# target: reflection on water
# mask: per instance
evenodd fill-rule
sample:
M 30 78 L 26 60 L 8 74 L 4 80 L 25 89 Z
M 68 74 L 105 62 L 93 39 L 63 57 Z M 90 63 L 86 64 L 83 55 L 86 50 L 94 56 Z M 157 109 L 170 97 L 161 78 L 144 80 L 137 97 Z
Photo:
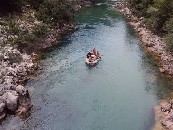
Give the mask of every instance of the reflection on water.
M 140 46 L 140 42 L 131 28 L 127 24 L 122 16 L 105 5 L 101 5 L 99 6 L 86 8 L 81 11 L 76 18 L 77 24 L 77 29 L 73 32 L 63 37 L 61 45 L 52 47 L 46 54 L 46 57 L 41 62 L 43 66 L 43 73 L 35 79 L 30 81 L 27 86 L 31 91 L 33 104 L 34 106 L 29 117 L 24 121 L 17 117 L 9 117 L 0 127 L 0 129 L 7 130 L 13 129 L 44 130 L 150 130 L 154 124 L 154 113 L 153 108 L 161 98 L 164 98 L 166 93 L 167 93 L 173 88 L 172 83 L 160 77 L 156 67 L 148 56 L 143 53 Z M 94 47 L 98 49 L 102 55 L 102 59 L 96 67 L 89 67 L 85 65 L 85 60 L 83 56 Z

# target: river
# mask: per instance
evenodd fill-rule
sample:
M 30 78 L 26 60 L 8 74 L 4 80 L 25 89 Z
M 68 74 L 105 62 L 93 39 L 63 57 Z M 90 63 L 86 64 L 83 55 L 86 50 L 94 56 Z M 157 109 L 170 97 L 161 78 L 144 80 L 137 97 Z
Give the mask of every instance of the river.
M 44 58 L 40 61 L 44 71 L 36 78 L 28 82 L 27 86 L 31 92 L 33 107 L 27 118 L 21 118 L 13 116 L 9 116 L 6 121 L 4 121 L 0 127 L 3 130 L 16 130 L 20 129 L 25 130 L 151 130 L 155 123 L 154 116 L 154 108 L 158 103 L 160 99 L 164 98 L 167 93 L 173 88 L 172 83 L 161 77 L 156 66 L 151 58 L 144 53 L 141 44 L 140 40 L 134 32 L 132 28 L 128 25 L 124 17 L 107 5 L 99 5 L 101 6 L 89 7 L 83 9 L 77 14 L 76 19 L 77 27 L 74 31 L 63 36 L 61 40 L 61 44 L 54 46 L 46 51 Z M 101 61 L 96 66 L 88 67 L 85 63 L 84 55 L 94 47 L 103 55 Z

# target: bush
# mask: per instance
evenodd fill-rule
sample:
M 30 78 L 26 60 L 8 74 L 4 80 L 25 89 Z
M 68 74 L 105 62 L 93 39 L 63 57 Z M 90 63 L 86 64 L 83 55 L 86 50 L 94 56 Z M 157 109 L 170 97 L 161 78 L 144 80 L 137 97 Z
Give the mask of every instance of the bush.
M 144 19 L 145 25 L 149 28 L 154 32 L 156 33 L 158 30 L 156 29 L 158 25 L 158 19 L 154 17 L 149 17 L 151 18 L 146 18 Z
M 38 39 L 35 35 L 31 34 L 24 34 L 26 35 L 21 35 L 17 38 L 19 39 L 16 39 L 15 44 L 17 44 L 19 48 L 31 48 L 35 46 L 33 46 L 34 44 L 37 40 Z
M 33 28 L 33 34 L 38 37 L 40 38 L 41 37 L 47 36 L 46 35 L 50 29 L 50 25 L 49 25 L 42 23 L 43 24 L 39 24 Z
M 156 33 L 160 35 L 160 36 L 164 36 L 168 37 L 170 36 L 168 35 L 173 33 L 173 0 L 126 0 L 131 8 L 133 9 L 133 13 L 138 16 L 143 17 L 145 18 L 145 22 L 148 27 L 154 31 L 154 33 Z
M 147 10 L 148 17 L 152 17 L 156 15 L 158 13 L 158 9 L 152 6 L 150 6 Z
M 7 32 L 14 35 L 18 35 L 20 32 L 21 31 L 18 24 L 16 24 L 15 20 L 12 18 L 10 18 L 8 22 L 7 20 L 7 23 L 6 23 L 9 28 L 9 29 L 6 30 Z
M 165 38 L 165 41 L 167 45 L 167 50 L 171 51 L 172 53 L 173 51 L 173 32 L 172 34 L 168 34 Z
M 20 63 L 22 60 L 22 56 L 18 53 L 12 53 L 12 52 L 8 54 L 9 58 L 10 65 L 11 64 L 16 63 Z
M 168 34 L 170 34 L 168 33 L 173 34 L 173 17 L 171 18 L 167 21 L 166 22 L 164 26 L 163 27 L 163 28 Z

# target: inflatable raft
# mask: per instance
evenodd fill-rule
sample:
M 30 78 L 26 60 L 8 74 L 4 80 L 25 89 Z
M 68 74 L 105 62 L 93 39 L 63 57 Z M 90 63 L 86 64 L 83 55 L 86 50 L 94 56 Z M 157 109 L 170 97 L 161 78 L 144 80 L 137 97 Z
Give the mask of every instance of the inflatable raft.
M 85 61 L 87 65 L 94 65 L 98 63 L 101 59 L 101 57 L 97 59 L 91 62 L 90 62 L 88 58 L 86 58 L 86 61 Z

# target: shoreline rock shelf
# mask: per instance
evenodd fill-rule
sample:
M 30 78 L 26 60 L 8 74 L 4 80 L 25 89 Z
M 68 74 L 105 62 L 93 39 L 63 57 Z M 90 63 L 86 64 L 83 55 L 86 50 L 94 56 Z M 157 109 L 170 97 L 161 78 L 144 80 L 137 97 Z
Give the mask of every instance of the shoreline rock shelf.
M 35 44 L 34 48 L 30 48 L 22 46 L 22 48 L 20 48 L 17 44 L 17 49 L 11 46 L 14 46 L 12 45 L 6 45 L 7 40 L 13 40 L 19 37 L 16 35 L 9 33 L 9 26 L 5 24 L 0 25 L 0 43 L 4 43 L 5 47 L 0 45 L 0 121 L 1 121 L 10 113 L 18 115 L 22 114 L 26 112 L 32 107 L 31 100 L 29 92 L 23 85 L 29 80 L 31 75 L 36 73 L 35 72 L 35 71 L 40 69 L 39 65 L 33 62 L 34 58 L 34 54 L 33 56 L 29 53 L 40 51 L 59 43 L 61 35 L 62 35 L 75 29 L 75 25 L 73 22 L 64 24 L 60 27 L 58 23 L 54 29 L 49 30 L 48 34 L 43 38 L 41 39 L 36 43 Z M 14 19 L 14 23 L 18 25 L 20 30 L 23 31 L 31 33 L 33 32 L 33 27 L 42 24 L 42 21 L 38 21 L 33 10 L 28 11 L 27 13 L 25 10 L 23 15 L 27 19 L 23 19 L 22 17 L 18 19 Z M 80 10 L 83 7 L 90 6 L 92 2 L 88 1 L 81 1 L 76 6 L 76 10 Z M 0 17 L 0 21 L 1 23 L 5 23 L 5 19 L 4 19 Z M 29 55 L 25 53 L 20 53 L 22 52 L 27 52 L 30 54 Z M 36 53 L 35 57 L 37 57 Z M 20 51 L 17 50 L 19 49 Z
M 144 48 L 151 54 L 154 55 L 154 58 L 159 59 L 159 71 L 162 73 L 168 74 L 167 75 L 172 77 L 173 75 L 173 56 L 167 51 L 166 50 L 166 46 L 164 42 L 163 43 L 163 39 L 158 36 L 153 34 L 150 30 L 146 28 L 145 24 L 142 23 L 143 18 L 138 18 L 132 14 L 131 10 L 126 6 L 126 3 L 121 2 L 119 3 L 115 3 L 117 4 L 113 7 L 117 8 L 115 9 L 124 15 L 127 19 L 129 23 L 139 35 L 140 36 L 143 43 Z
M 31 100 L 29 92 L 23 85 L 29 80 L 31 75 L 35 74 L 35 71 L 39 70 L 41 67 L 37 64 L 32 61 L 39 55 L 34 55 L 34 52 L 38 52 L 59 43 L 61 35 L 62 35 L 75 29 L 75 24 L 72 22 L 69 23 L 65 23 L 60 27 L 58 23 L 56 24 L 58 25 L 53 28 L 55 29 L 48 30 L 48 32 L 45 37 L 44 37 L 40 39 L 33 44 L 35 45 L 31 47 L 25 46 L 19 46 L 18 44 L 14 45 L 10 43 L 10 45 L 6 44 L 12 41 L 13 41 L 19 37 L 18 35 L 13 35 L 15 34 L 11 33 L 9 25 L 4 24 L 0 25 L 0 81 L 0 121 L 2 121 L 7 115 L 8 114 L 14 114 L 18 115 L 23 114 L 29 110 L 32 107 Z M 44 23 L 42 21 L 38 21 L 34 14 L 36 13 L 32 10 L 28 10 L 30 11 L 24 11 L 23 16 L 25 16 L 25 19 L 22 17 L 12 19 L 13 21 L 17 26 L 20 31 L 27 32 L 32 34 L 33 30 L 33 28 Z M 6 23 L 5 19 L 0 17 L 0 22 L 2 23 Z M 81 5 L 76 8 L 81 9 Z M 23 53 L 21 52 L 26 52 L 29 54 Z M 16 48 L 13 47 L 16 46 Z
M 159 105 L 160 106 L 155 107 L 156 119 L 156 125 L 154 129 L 155 130 L 155 129 L 158 130 L 158 126 L 161 130 L 173 130 L 173 100 L 168 101 L 162 100 Z
M 19 115 L 26 112 L 28 110 L 32 107 L 29 91 L 25 88 L 24 87 L 22 84 L 24 84 L 29 78 L 28 76 L 34 73 L 39 67 L 35 62 L 34 64 L 30 55 L 20 53 L 18 50 L 12 47 L 8 46 L 7 46 L 0 49 L 0 120 L 4 119 L 8 113 L 11 113 Z

